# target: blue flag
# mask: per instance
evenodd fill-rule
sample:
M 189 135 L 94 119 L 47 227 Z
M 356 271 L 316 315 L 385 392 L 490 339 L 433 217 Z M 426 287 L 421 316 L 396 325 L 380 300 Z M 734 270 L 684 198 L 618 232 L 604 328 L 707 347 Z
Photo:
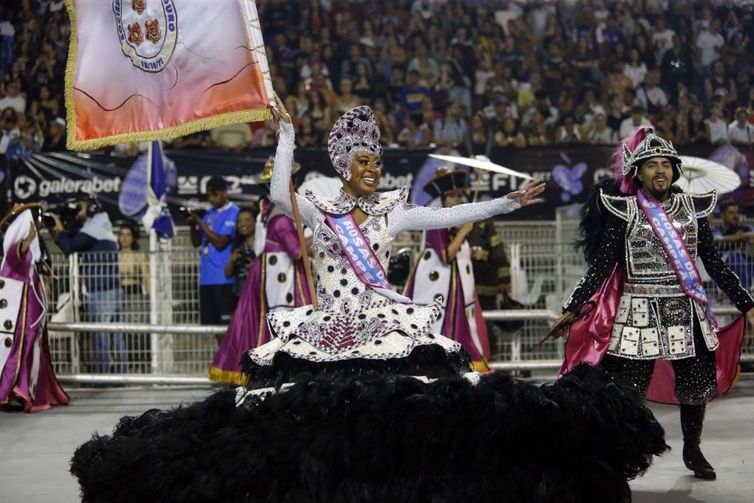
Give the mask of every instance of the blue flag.
M 166 200 L 166 190 L 164 160 L 161 146 L 159 141 L 152 141 L 149 148 L 148 157 L 147 182 L 146 192 L 147 196 L 147 209 L 141 220 L 146 229 L 154 229 L 161 240 L 169 239 L 175 235 L 173 221 Z

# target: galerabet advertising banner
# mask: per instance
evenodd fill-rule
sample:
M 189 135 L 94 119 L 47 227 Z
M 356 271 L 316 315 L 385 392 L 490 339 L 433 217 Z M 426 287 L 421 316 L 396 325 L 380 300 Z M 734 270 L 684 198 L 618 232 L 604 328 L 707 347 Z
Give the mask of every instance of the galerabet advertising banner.
M 267 107 L 272 90 L 259 19 L 253 0 L 66 0 L 72 31 L 66 73 L 65 93 L 68 123 L 67 143 L 70 149 L 85 150 L 120 143 L 167 139 L 222 125 L 270 119 Z

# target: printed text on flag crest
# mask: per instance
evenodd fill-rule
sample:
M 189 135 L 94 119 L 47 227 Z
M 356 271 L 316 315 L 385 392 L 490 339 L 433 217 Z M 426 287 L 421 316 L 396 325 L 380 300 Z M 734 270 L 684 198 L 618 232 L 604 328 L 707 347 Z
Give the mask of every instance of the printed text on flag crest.
M 175 48 L 177 37 L 177 13 L 173 0 L 113 0 L 112 6 L 116 24 L 117 32 L 123 53 L 132 61 L 133 65 L 144 71 L 151 72 L 158 72 L 165 68 L 169 61 Z

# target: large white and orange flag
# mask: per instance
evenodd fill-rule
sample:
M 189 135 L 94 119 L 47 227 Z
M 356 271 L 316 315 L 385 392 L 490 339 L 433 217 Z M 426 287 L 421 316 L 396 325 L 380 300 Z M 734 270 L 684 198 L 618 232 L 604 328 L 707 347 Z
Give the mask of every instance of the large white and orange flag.
M 68 147 L 76 150 L 98 148 L 110 144 L 171 138 L 222 125 L 263 120 L 271 117 L 267 106 L 272 92 L 259 19 L 253 0 L 66 0 L 72 31 L 66 75 L 66 103 L 68 118 Z

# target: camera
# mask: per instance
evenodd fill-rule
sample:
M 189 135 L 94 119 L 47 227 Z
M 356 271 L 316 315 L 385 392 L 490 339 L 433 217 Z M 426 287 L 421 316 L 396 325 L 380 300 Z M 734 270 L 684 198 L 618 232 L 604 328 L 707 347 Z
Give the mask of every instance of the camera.
M 43 226 L 49 229 L 55 227 L 55 221 L 52 215 L 56 214 L 60 217 L 66 232 L 74 232 L 79 225 L 76 221 L 76 216 L 80 208 L 78 200 L 68 200 L 61 203 L 50 205 L 40 214 L 40 219 Z
M 189 206 L 180 206 L 179 211 L 186 219 L 191 213 L 201 218 L 206 214 L 206 210 L 200 208 L 196 208 Z

